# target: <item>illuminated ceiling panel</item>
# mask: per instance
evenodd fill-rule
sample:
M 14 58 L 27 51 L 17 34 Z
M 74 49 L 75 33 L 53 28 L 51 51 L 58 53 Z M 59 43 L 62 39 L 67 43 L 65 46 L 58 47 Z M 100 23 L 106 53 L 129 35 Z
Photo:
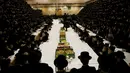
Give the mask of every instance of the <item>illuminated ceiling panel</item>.
M 33 9 L 41 9 L 43 13 L 43 15 L 52 15 L 57 14 L 64 15 L 65 13 L 68 14 L 72 15 L 73 14 L 78 14 L 79 13 L 81 9 L 83 9 L 84 6 L 89 3 L 96 1 L 97 0 L 25 0 L 29 3 L 27 4 L 30 4 Z
M 41 4 L 45 3 L 43 4 L 50 3 L 58 3 L 56 2 L 61 3 L 84 3 L 88 1 L 91 1 L 89 0 L 26 0 L 28 1 L 36 3 L 41 3 Z

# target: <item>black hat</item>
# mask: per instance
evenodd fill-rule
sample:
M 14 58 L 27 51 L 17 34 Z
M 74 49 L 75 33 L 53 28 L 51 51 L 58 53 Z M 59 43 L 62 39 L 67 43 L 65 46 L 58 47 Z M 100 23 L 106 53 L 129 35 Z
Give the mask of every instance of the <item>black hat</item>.
M 115 47 L 114 46 L 110 46 L 109 49 L 113 51 L 115 50 Z
M 104 46 L 107 47 L 109 46 L 109 43 L 105 43 Z
M 115 54 L 116 57 L 121 59 L 125 59 L 125 56 L 123 52 L 121 51 L 117 51 Z
M 90 54 L 86 51 L 82 51 L 84 52 L 81 52 L 80 56 L 78 56 L 79 59 L 86 58 L 91 59 L 92 57 L 88 55 Z
M 58 69 L 62 69 L 66 67 L 68 65 L 68 61 L 67 61 L 65 56 L 64 55 L 60 55 L 54 60 L 54 64 L 57 68 L 58 66 Z

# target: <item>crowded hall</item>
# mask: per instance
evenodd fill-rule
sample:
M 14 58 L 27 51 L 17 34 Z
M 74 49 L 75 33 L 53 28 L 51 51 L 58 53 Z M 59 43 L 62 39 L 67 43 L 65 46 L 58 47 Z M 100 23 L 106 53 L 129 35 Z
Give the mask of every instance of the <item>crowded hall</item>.
M 0 73 L 130 73 L 130 0 L 0 0 Z

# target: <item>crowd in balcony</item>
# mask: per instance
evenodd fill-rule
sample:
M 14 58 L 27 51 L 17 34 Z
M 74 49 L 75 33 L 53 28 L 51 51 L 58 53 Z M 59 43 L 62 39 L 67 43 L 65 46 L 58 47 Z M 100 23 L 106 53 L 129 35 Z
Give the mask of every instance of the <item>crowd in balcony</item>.
M 129 0 L 97 0 L 97 1 L 86 5 L 84 8 L 85 9 L 82 9 L 78 15 L 80 19 L 84 24 L 81 24 L 82 26 L 87 28 L 88 29 L 92 31 L 98 35 L 110 41 L 111 43 L 112 44 L 117 46 L 117 47 L 126 49 L 126 51 L 130 52 L 130 24 L 129 26 L 130 22 L 130 18 L 129 20 L 130 12 L 130 7 Z
M 124 73 L 129 73 L 130 71 L 129 71 L 130 69 L 127 63 L 124 61 L 125 57 L 124 53 L 121 51 L 117 51 L 116 53 L 115 49 L 116 47 L 113 42 L 113 44 L 112 44 L 108 42 L 109 43 L 104 43 L 103 40 L 103 38 L 98 35 L 93 36 L 89 34 L 89 31 L 85 30 L 88 28 L 83 27 L 86 29 L 82 29 L 81 27 L 77 26 L 77 24 L 83 24 L 83 23 L 79 21 L 81 21 L 78 16 L 73 15 L 71 16 L 64 16 L 62 21 L 60 22 L 63 23 L 65 28 L 68 29 L 70 27 L 72 27 L 74 30 L 79 36 L 81 41 L 86 42 L 95 52 L 99 57 L 97 60 L 99 64 L 98 70 L 97 71 L 91 67 L 88 69 L 88 65 L 84 67 L 84 61 L 83 61 L 84 59 L 85 58 L 85 64 L 89 64 L 87 63 L 89 60 L 89 56 L 85 56 L 87 57 L 87 61 L 85 57 L 84 57 L 83 59 L 82 57 L 83 60 L 80 59 L 81 63 L 83 63 L 83 66 L 79 69 L 74 68 L 69 72 L 76 73 L 87 73 L 85 72 L 91 73 L 89 72 L 96 73 L 122 73 L 126 72 Z M 66 31 L 68 31 L 67 29 Z M 66 23 L 68 24 L 65 24 Z
M 33 10 L 29 4 L 24 0 L 0 0 L 0 24 L 1 22 L 0 29 L 0 47 L 1 45 L 0 52 L 0 72 L 5 73 L 24 73 L 22 72 L 29 73 L 33 73 L 40 72 L 44 71 L 40 68 L 45 67 L 46 67 L 50 70 L 49 71 L 52 71 L 52 67 L 51 69 L 47 64 L 41 63 L 40 65 L 40 60 L 42 55 L 40 49 L 39 51 L 39 47 L 40 43 L 45 42 L 48 40 L 48 32 L 51 27 L 52 23 L 52 18 L 47 16 L 43 16 L 41 10 Z M 40 40 L 35 40 L 35 36 L 31 34 L 34 32 L 41 27 L 44 27 L 39 35 Z M 13 62 L 10 58 L 15 54 L 15 55 Z M 22 68 L 24 67 L 23 71 L 20 71 L 21 67 Z M 18 50 L 19 48 L 19 52 L 17 53 L 14 52 Z M 47 72 L 49 73 L 51 72 Z M 44 25 L 45 24 L 47 25 Z
M 111 0 L 97 0 L 96 2 L 86 5 L 82 11 L 80 12 L 78 16 L 72 15 L 74 16 L 63 16 L 63 19 L 64 18 L 62 22 L 67 32 L 67 28 L 71 26 L 79 35 L 82 41 L 84 41 L 89 44 L 98 55 L 99 57 L 97 61 L 99 62 L 99 68 L 97 71 L 95 68 L 88 65 L 90 59 L 92 58 L 87 51 L 85 51 L 81 52 L 80 56 L 78 56 L 79 59 L 83 65 L 81 68 L 77 69 L 75 68 L 71 69 L 69 73 L 87 73 L 85 72 L 92 73 L 130 73 L 130 68 L 124 61 L 125 57 L 124 53 L 120 51 L 114 52 L 115 48 L 113 45 L 114 44 L 120 47 L 126 48 L 129 52 L 130 42 L 130 36 L 129 32 L 130 30 L 129 22 L 130 24 L 129 17 L 129 10 L 125 6 L 129 7 L 127 0 L 115 0 L 117 1 Z M 42 12 L 39 10 L 34 10 L 23 0 L 0 0 L 0 24 L 1 22 L 0 29 L 0 47 L 1 45 L 0 52 L 0 72 L 3 73 L 53 73 L 54 71 L 48 64 L 44 63 L 40 63 L 40 62 L 42 55 L 41 51 L 39 50 L 39 46 L 42 42 L 46 42 L 48 39 L 48 35 L 49 37 L 48 31 L 50 30 L 52 23 L 52 18 L 47 16 L 42 16 Z M 68 63 L 64 55 L 60 55 L 54 60 L 54 64 L 58 69 L 57 73 L 68 73 L 64 70 L 66 66 L 67 67 Z M 76 23 L 80 24 L 81 25 L 86 28 L 91 30 L 97 34 L 97 36 L 89 36 L 88 32 L 84 30 L 84 31 L 77 27 Z M 40 27 L 44 27 L 41 31 L 38 38 L 36 40 L 34 35 L 31 34 Z M 112 43 L 110 44 L 103 44 L 103 40 L 98 37 L 101 36 L 107 39 Z M 19 52 L 15 54 L 15 58 L 12 62 L 10 58 L 14 53 L 14 52 L 19 49 Z M 81 17 L 81 20 L 78 18 L 79 17 Z M 43 24 L 45 23 L 46 25 Z

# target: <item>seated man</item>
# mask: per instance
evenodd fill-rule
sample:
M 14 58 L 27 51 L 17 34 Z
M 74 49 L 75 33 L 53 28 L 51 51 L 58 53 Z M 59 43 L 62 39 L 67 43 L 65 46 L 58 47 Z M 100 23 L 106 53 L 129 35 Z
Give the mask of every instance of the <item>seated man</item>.
M 110 69 L 110 72 L 108 73 L 130 73 L 130 69 L 126 62 L 124 61 L 125 57 L 125 55 L 122 51 L 119 51 L 115 52 L 116 63 L 114 67 Z
M 97 73 L 95 67 L 91 67 L 88 65 L 89 61 L 92 57 L 88 55 L 90 54 L 86 51 L 82 51 L 84 52 L 81 52 L 80 56 L 78 56 L 78 57 L 83 65 L 81 68 L 77 69 L 77 71 L 72 69 L 70 72 L 73 73 L 73 72 L 80 73 Z M 73 71 L 72 72 L 72 70 L 73 70 Z
M 68 64 L 68 61 L 67 61 L 65 56 L 64 55 L 60 55 L 54 60 L 54 64 L 58 69 L 57 73 L 66 73 L 64 69 Z

